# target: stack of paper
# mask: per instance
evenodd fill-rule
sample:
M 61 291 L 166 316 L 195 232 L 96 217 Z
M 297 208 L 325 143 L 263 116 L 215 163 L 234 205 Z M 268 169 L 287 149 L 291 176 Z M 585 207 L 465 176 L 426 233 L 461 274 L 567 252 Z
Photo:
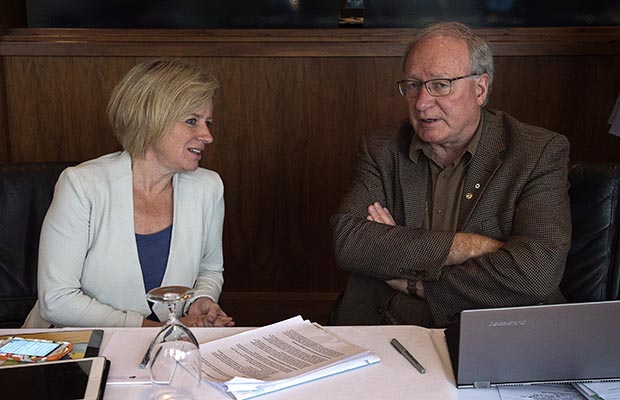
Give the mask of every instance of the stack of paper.
M 353 369 L 379 362 L 379 357 L 369 351 L 349 343 L 325 330 L 321 327 L 297 316 L 293 318 L 271 325 L 238 334 L 233 336 L 202 344 L 200 348 L 203 366 L 203 378 L 227 392 L 238 400 L 242 400 Z
M 596 400 L 620 400 L 620 382 L 616 381 L 617 382 L 602 382 L 580 383 L 574 383 L 573 386 L 580 392 L 589 399 Z

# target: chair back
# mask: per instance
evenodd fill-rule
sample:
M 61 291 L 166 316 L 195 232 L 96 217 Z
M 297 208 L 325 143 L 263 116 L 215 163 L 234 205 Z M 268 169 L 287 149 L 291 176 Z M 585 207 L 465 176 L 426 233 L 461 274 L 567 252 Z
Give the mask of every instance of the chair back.
M 75 162 L 47 162 L 43 163 L 30 163 L 0 164 L 0 328 L 11 328 L 20 327 L 37 298 L 37 269 L 39 238 L 42 222 L 52 199 L 55 184 L 61 171 L 70 165 L 75 165 Z
M 572 239 L 564 276 L 560 287 L 569 302 L 579 302 L 613 300 L 620 299 L 620 255 L 619 236 L 620 212 L 620 164 L 574 163 L 570 168 L 569 173 L 572 226 Z

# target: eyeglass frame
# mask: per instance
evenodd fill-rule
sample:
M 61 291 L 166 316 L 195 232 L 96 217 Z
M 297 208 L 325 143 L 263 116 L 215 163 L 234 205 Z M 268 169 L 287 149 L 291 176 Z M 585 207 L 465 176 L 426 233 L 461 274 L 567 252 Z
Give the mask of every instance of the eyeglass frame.
M 420 90 L 423 85 L 429 94 L 433 97 L 441 97 L 448 96 L 451 92 L 452 82 L 459 80 L 476 76 L 481 76 L 483 73 L 471 73 L 469 74 L 453 78 L 436 78 L 421 82 L 417 80 L 413 79 L 402 79 L 397 82 L 397 86 L 400 94 L 404 97 L 408 97 L 405 89 L 405 93 L 403 93 L 403 89 L 401 87 L 401 83 L 406 82 L 420 82 Z M 449 81 L 449 88 L 448 93 L 444 94 L 439 94 L 437 95 L 432 93 L 427 84 L 434 81 Z M 416 95 L 419 95 L 420 91 L 419 90 Z

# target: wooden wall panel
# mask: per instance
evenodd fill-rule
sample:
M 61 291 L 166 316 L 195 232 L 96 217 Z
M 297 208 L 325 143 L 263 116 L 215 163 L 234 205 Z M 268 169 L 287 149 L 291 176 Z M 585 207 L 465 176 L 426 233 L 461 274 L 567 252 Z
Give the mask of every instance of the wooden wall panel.
M 26 0 L 0 0 L 0 29 L 5 28 L 24 27 L 27 25 Z
M 105 107 L 111 90 L 122 74 L 135 64 L 136 59 L 117 59 L 70 57 L 12 57 L 5 60 L 8 104 L 9 131 L 13 133 L 10 139 L 12 162 L 34 161 L 85 160 L 119 148 L 108 128 Z
M 591 56 L 585 57 L 567 56 L 496 57 L 496 78 L 489 106 L 507 111 L 519 119 L 567 135 L 571 144 L 571 160 L 578 161 L 618 162 L 620 158 L 618 138 L 608 134 L 609 126 L 607 122 L 617 97 L 620 93 L 620 56 Z
M 385 74 L 386 64 L 385 60 L 347 59 L 312 59 L 308 58 L 276 59 L 269 58 L 251 61 L 244 59 L 224 59 L 213 64 L 223 87 L 216 106 L 215 142 L 206 153 L 204 164 L 220 172 L 226 185 L 227 216 L 225 229 L 227 285 L 235 290 L 316 291 L 336 292 L 342 289 L 345 277 L 336 267 L 332 256 L 329 216 L 334 213 L 349 180 L 359 135 L 363 131 L 404 115 L 404 104 L 393 96 L 392 106 L 374 107 L 378 87 L 383 94 L 392 91 L 394 74 Z
M 106 123 L 105 108 L 111 89 L 130 67 L 155 55 L 182 56 L 211 67 L 223 85 L 215 105 L 214 143 L 208 147 L 201 165 L 219 171 L 225 183 L 226 214 L 224 240 L 226 279 L 222 304 L 240 325 L 256 326 L 297 314 L 325 323 L 335 297 L 346 284 L 346 274 L 338 269 L 333 258 L 329 220 L 349 184 L 360 134 L 407 117 L 404 99 L 398 94 L 395 82 L 400 78 L 400 55 L 413 30 L 347 31 L 329 35 L 325 31 L 231 32 L 158 32 L 111 31 L 16 30 L 0 39 L 0 90 L 0 129 L 0 161 L 29 161 L 84 160 L 119 149 Z M 572 160 L 620 161 L 619 140 L 608 134 L 607 119 L 620 89 L 620 48 L 617 30 L 557 31 L 553 40 L 536 30 L 480 30 L 495 48 L 497 73 L 490 106 L 507 111 L 519 119 L 563 133 L 570 138 Z
M 9 138 L 7 103 L 7 97 L 5 89 L 4 58 L 0 56 L 0 163 L 7 163 L 11 161 L 10 157 Z

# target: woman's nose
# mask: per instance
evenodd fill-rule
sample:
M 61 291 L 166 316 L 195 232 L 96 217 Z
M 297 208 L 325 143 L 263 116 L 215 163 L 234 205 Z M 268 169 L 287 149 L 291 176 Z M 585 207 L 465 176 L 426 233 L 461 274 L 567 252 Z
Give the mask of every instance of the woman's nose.
M 197 138 L 200 141 L 204 142 L 208 144 L 212 143 L 214 140 L 209 127 L 205 124 L 201 129 Z

